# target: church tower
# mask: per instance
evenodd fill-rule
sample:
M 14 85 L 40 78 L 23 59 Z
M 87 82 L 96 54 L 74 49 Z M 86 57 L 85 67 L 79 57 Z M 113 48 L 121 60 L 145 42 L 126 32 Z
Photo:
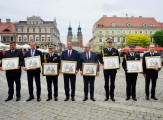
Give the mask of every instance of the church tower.
M 71 42 L 73 37 L 72 29 L 71 25 L 69 25 L 67 38 L 67 44 L 70 40 Z
M 83 38 L 80 25 L 79 23 L 77 35 L 77 40 L 78 38 L 79 44 L 78 42 L 79 47 L 83 48 Z

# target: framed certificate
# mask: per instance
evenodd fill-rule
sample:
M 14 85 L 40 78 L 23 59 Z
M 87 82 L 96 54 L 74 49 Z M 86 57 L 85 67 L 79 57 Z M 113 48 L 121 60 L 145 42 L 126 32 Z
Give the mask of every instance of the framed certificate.
M 62 60 L 61 63 L 61 72 L 67 74 L 76 74 L 77 64 L 77 62 L 75 61 L 66 61 Z
M 128 69 L 127 73 L 139 73 L 143 72 L 142 61 L 140 60 L 129 60 L 131 61 L 127 61 L 127 71 Z
M 119 57 L 117 56 L 112 56 L 110 57 L 103 57 L 104 65 L 104 69 L 116 69 L 120 67 L 119 64 Z
M 25 58 L 25 66 L 27 69 L 28 70 L 35 68 L 41 68 L 41 63 L 40 56 L 36 56 L 32 57 L 29 57 Z
M 149 57 L 145 57 L 146 64 L 146 68 L 149 69 L 153 69 L 155 67 L 161 68 L 162 67 L 162 63 L 161 58 L 160 56 L 153 56 Z
M 18 68 L 19 62 L 19 57 L 16 57 L 12 58 L 3 58 L 2 61 L 2 70 L 13 70 Z
M 98 64 L 94 63 L 83 63 L 82 66 L 82 72 L 83 76 L 96 76 L 97 74 Z
M 55 75 L 53 76 L 58 75 L 58 63 L 43 63 L 42 70 L 42 74 L 46 76 L 52 76 Z

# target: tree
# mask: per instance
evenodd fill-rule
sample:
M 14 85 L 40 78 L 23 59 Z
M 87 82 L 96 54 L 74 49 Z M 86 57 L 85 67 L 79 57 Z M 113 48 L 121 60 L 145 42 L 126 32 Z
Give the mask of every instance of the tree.
M 140 46 L 145 48 L 149 47 L 148 46 L 151 42 L 151 40 L 149 36 L 145 34 L 130 34 L 126 36 L 126 43 L 128 46 L 131 45 Z
M 125 41 L 121 41 L 120 48 L 122 49 L 126 47 Z
M 154 41 L 159 47 L 163 47 L 163 30 L 158 30 L 160 31 L 155 32 L 154 36 L 153 34 Z

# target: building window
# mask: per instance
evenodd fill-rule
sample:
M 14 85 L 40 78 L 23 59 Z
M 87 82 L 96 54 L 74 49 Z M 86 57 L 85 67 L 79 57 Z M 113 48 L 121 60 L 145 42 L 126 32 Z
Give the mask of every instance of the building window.
M 112 41 L 114 42 L 114 37 L 112 37 Z
M 109 31 L 106 31 L 106 34 L 109 34 Z
M 99 31 L 100 34 L 102 34 L 102 31 Z
M 115 31 L 112 31 L 112 34 L 115 34 Z
M 154 24 L 150 24 L 150 26 L 154 27 L 155 25 Z
M 44 45 L 40 46 L 43 48 L 41 49 L 44 49 Z
M 147 24 L 145 23 L 142 25 L 145 27 L 147 27 Z
M 42 36 L 41 39 L 41 41 L 45 41 L 45 36 Z
M 33 33 L 33 28 L 29 28 L 29 33 Z
M 45 28 L 41 28 L 41 33 L 45 33 Z
M 21 28 L 18 28 L 18 33 L 21 33 L 22 32 Z
M 26 43 L 27 39 L 27 35 L 24 35 L 23 38 L 23 39 Z
M 36 24 L 38 24 L 38 21 L 36 21 Z
M 125 37 L 123 37 L 123 42 L 125 42 Z
M 22 36 L 20 34 L 18 37 L 18 42 L 21 42 L 22 40 Z
M 47 36 L 47 41 L 50 41 L 50 36 Z
M 127 26 L 130 27 L 131 27 L 131 23 L 128 23 Z
M 145 31 L 146 34 L 148 34 L 148 31 Z
M 23 31 L 23 33 L 27 33 L 27 28 L 24 28 Z
M 120 27 L 124 25 L 123 24 L 119 24 Z
M 47 28 L 46 31 L 48 33 L 50 33 L 50 28 Z
M 102 42 L 102 37 L 100 37 L 99 40 L 99 42 Z
M 132 31 L 127 32 L 130 34 L 132 34 Z
M 127 33 L 125 32 L 127 31 L 123 31 L 123 34 Z
M 135 31 L 135 34 L 138 34 L 138 31 Z
M 13 41 L 13 37 L 11 37 L 11 41 Z
M 35 41 L 39 41 L 39 35 L 36 35 L 35 37 Z
M 144 31 L 140 31 L 140 34 L 144 33 L 142 32 Z
M 150 31 L 150 34 L 153 34 L 153 31 Z
M 112 23 L 112 27 L 115 27 L 116 24 L 114 23 Z
M 33 41 L 33 35 L 30 35 L 30 39 L 29 37 L 30 41 Z
M 117 42 L 120 42 L 121 38 L 119 36 L 117 39 Z
M 35 33 L 39 33 L 39 28 L 35 28 Z
M 117 34 L 120 34 L 121 32 L 122 31 L 117 31 Z

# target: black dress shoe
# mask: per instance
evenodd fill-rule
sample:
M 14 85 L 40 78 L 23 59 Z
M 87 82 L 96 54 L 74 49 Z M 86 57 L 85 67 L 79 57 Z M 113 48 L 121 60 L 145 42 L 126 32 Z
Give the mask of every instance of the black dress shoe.
M 149 100 L 149 98 L 150 97 L 146 96 L 146 100 Z
M 16 101 L 20 101 L 21 99 L 22 98 L 18 97 L 17 96 Z
M 109 97 L 107 97 L 103 100 L 106 101 L 110 100 L 109 99 Z
M 93 101 L 96 101 L 95 98 L 89 98 Z
M 86 98 L 85 96 L 83 100 L 84 101 L 88 100 L 87 96 Z
M 127 97 L 126 100 L 127 101 L 131 98 Z
M 64 101 L 68 101 L 69 99 L 67 96 Z
M 13 97 L 8 97 L 5 101 L 5 102 L 9 101 L 13 99 Z
M 25 101 L 30 101 L 34 99 L 34 97 L 30 97 Z
M 48 97 L 46 101 L 50 101 L 52 98 L 50 96 L 49 99 Z
M 115 101 L 114 97 L 112 97 L 111 100 L 114 101 Z
M 70 100 L 75 101 L 75 98 L 74 97 Z
M 56 97 L 55 96 L 54 101 L 58 101 L 58 98 Z
M 155 100 L 159 100 L 154 96 L 150 97 Z
M 135 101 L 137 101 L 136 97 L 132 99 Z
M 41 100 L 41 98 L 37 98 L 37 102 L 40 102 Z

